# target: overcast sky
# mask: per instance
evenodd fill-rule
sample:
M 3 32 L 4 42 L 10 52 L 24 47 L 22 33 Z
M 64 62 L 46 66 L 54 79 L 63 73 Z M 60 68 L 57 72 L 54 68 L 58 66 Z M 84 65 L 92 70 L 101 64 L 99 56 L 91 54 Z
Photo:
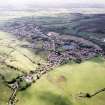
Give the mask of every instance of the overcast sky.
M 101 4 L 105 4 L 105 0 L 0 0 L 0 7 L 4 7 L 8 5 L 10 5 L 14 7 L 18 7 L 18 6 L 22 7 L 23 6 L 24 7 L 28 5 L 29 4 L 38 5 L 42 6 L 46 6 L 49 5 L 47 6 L 54 5 L 52 6 L 56 5 L 54 6 L 60 5 L 72 3 L 94 3 L 92 4 L 96 3 L 99 4 L 97 3 Z

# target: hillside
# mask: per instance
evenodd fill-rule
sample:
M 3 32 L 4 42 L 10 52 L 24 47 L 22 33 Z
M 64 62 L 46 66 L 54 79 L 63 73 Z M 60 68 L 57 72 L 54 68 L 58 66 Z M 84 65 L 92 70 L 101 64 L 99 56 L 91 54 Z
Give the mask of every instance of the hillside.
M 105 61 L 104 56 L 105 58 L 104 41 L 104 14 L 99 14 L 101 15 L 95 14 L 78 14 L 80 13 L 72 14 L 59 14 L 54 17 L 50 16 L 46 17 L 47 16 L 33 16 L 10 19 L 0 24 L 0 83 L 1 81 L 0 90 L 0 105 L 49 105 L 49 104 L 54 105 L 104 105 L 105 91 L 104 76 L 105 78 Z
M 25 17 L 6 22 L 7 23 L 3 25 L 5 26 L 0 29 L 3 30 L 7 32 L 12 32 L 10 33 L 18 34 L 22 33 L 24 36 L 24 31 L 23 32 L 22 30 L 22 26 L 23 28 L 23 30 L 26 28 L 26 32 L 28 27 L 29 30 L 29 26 L 31 28 L 39 27 L 41 31 L 45 34 L 49 32 L 49 31 L 53 31 L 61 34 L 72 35 L 73 35 L 84 38 L 88 40 L 92 41 L 97 44 L 101 46 L 104 50 L 104 46 L 105 30 L 105 15 L 103 14 L 87 14 L 75 13 L 71 13 L 67 12 L 69 13 L 59 13 L 53 16 L 54 15 L 48 16 L 44 16 L 46 15 L 41 16 L 37 16 L 33 15 L 32 17 Z M 31 30 L 31 34 L 37 34 Z M 24 27 L 25 26 L 22 25 L 27 24 L 26 27 Z M 20 33 L 18 33 L 17 29 L 18 29 Z M 29 34 L 28 32 L 27 34 Z

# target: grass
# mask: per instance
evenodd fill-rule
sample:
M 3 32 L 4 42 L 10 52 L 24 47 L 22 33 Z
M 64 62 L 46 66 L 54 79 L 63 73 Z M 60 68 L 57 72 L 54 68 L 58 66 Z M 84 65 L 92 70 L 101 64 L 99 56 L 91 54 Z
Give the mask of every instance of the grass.
M 6 64 L 5 63 L 0 63 L 0 74 L 3 75 L 6 79 L 7 80 L 9 81 L 12 80 L 13 78 L 16 78 L 18 76 L 22 74 L 21 71 L 28 72 L 31 70 L 35 69 L 37 67 L 37 64 L 36 63 L 39 62 L 41 58 L 41 62 L 44 62 L 44 60 L 39 56 L 34 54 L 33 52 L 31 52 L 29 49 L 21 47 L 22 44 L 24 44 L 24 43 L 29 43 L 25 41 L 20 41 L 20 40 L 18 40 L 15 36 L 9 34 L 4 32 L 0 32 L 0 62 L 5 61 L 6 62 Z M 4 83 L 4 81 L 2 81 L 2 78 L 0 77 L 0 105 L 6 105 L 11 94 L 11 90 L 6 86 L 6 84 Z M 19 69 L 19 71 L 15 70 L 13 68 L 10 68 L 7 65 L 10 65 L 13 66 Z M 30 58 L 33 61 L 32 63 L 28 58 Z M 9 52 L 13 51 L 12 53 Z M 34 64 L 33 62 L 35 62 Z M 26 57 L 26 56 L 28 56 Z M 8 64 L 6 65 L 6 64 Z
M 102 57 L 98 57 L 87 61 L 83 62 L 80 64 L 70 63 L 59 67 L 45 75 L 38 81 L 30 87 L 24 91 L 19 92 L 17 96 L 19 100 L 19 102 L 15 105 L 104 105 L 105 101 L 105 94 L 104 92 L 97 95 L 90 99 L 78 98 L 78 93 L 83 92 L 93 92 L 98 89 L 104 88 L 105 86 L 104 81 L 105 83 L 105 61 Z M 32 63 L 28 58 L 24 56 L 24 54 L 32 59 L 33 61 L 38 62 L 41 60 L 40 56 L 36 55 L 31 51 L 29 49 L 23 48 L 20 46 L 24 43 L 29 43 L 25 41 L 20 41 L 15 37 L 7 33 L 1 32 L 0 33 L 0 57 L 2 58 L 6 58 L 7 56 L 6 63 L 18 67 L 19 69 L 23 71 L 28 72 L 36 67 L 37 65 Z M 6 86 L 2 80 L 1 78 L 0 81 L 0 105 L 6 105 L 6 104 L 11 93 L 11 90 Z M 12 70 L 14 69 L 9 68 L 4 64 L 0 64 L 0 73 L 5 76 L 7 80 L 11 80 L 11 79 L 16 77 L 22 73 L 18 71 L 16 71 Z M 10 46 L 14 47 L 16 49 L 13 53 L 8 56 L 7 55 L 13 50 Z
M 19 68 L 24 71 L 28 71 L 32 70 L 36 68 L 37 64 L 33 64 L 27 57 L 28 57 L 33 60 L 33 61 L 37 63 L 38 60 L 39 62 L 41 58 L 33 53 L 27 49 L 26 48 L 22 48 L 21 45 L 25 42 L 21 42 L 14 37 L 9 34 L 1 32 L 0 35 L 0 40 L 1 38 L 0 43 L 0 53 L 2 56 L 9 55 L 6 61 L 8 64 L 13 65 Z M 10 55 L 8 54 L 12 51 L 13 51 Z
M 2 80 L 1 81 L 1 76 L 0 79 L 0 105 L 6 105 L 8 101 L 8 97 L 10 96 L 11 92 L 11 90 L 7 87 L 6 86 Z
M 19 102 L 15 105 L 105 105 L 105 92 L 99 94 L 90 99 L 78 98 L 78 93 L 83 92 L 93 92 L 98 89 L 104 88 L 105 86 L 105 61 L 102 57 L 98 57 L 87 61 L 83 62 L 80 64 L 71 63 L 69 64 L 63 65 L 59 67 L 45 75 L 38 81 L 30 87 L 24 91 L 19 92 L 17 96 L 19 100 Z M 1 32 L 0 33 L 0 57 L 2 58 L 6 58 L 7 56 L 6 62 L 7 64 L 12 65 L 17 67 L 21 70 L 27 72 L 36 68 L 37 66 L 38 65 L 34 64 L 28 59 L 24 55 L 24 54 L 32 59 L 33 61 L 38 62 L 41 60 L 40 56 L 36 55 L 31 51 L 29 49 L 23 48 L 20 46 L 24 43 L 29 43 L 25 41 L 20 41 L 15 37 L 7 33 Z M 4 83 L 0 77 L 0 105 L 6 105 L 9 97 L 11 93 L 11 91 Z M 9 68 L 4 64 L 0 64 L 0 73 L 5 76 L 7 80 L 11 80 L 11 79 L 16 77 L 22 73 Z M 16 49 L 10 56 L 7 55 L 13 50 L 12 47 Z
M 101 65 L 101 61 L 97 63 L 96 60 L 96 58 L 93 59 L 88 61 L 86 61 L 80 64 L 75 64 L 75 63 L 64 65 L 55 69 L 56 70 L 52 71 L 45 75 L 38 81 L 29 88 L 27 90 L 19 92 L 17 97 L 19 100 L 20 101 L 16 104 L 19 105 L 59 105 L 104 105 L 105 101 L 105 94 L 104 92 L 97 95 L 90 99 L 80 98 L 76 97 L 79 92 L 93 92 L 98 89 L 103 88 L 105 87 L 104 81 L 105 75 L 105 70 L 104 65 L 105 67 L 105 61 L 102 60 L 103 65 Z M 7 100 L 7 95 L 8 97 L 10 93 L 10 89 L 7 94 L 9 94 L 8 95 L 0 93 L 4 98 L 4 101 L 1 96 L 0 101 L 1 102 L 3 102 L 0 105 L 6 105 L 4 104 Z M 8 90 L 6 86 L 3 85 L 3 82 L 1 86 L 0 84 L 0 92 L 2 88 L 4 89 L 2 90 L 4 93 Z M 62 76 L 66 78 L 65 80 L 59 78 L 63 77 Z M 97 61 L 101 59 L 104 59 L 102 58 L 97 58 Z
M 104 81 L 105 75 L 105 70 L 104 65 L 105 67 L 105 61 L 102 61 L 103 65 L 102 66 L 100 61 L 100 63 L 95 62 L 96 58 L 93 59 L 88 61 L 86 61 L 80 64 L 70 64 L 64 65 L 55 69 L 56 70 L 52 71 L 46 75 L 44 76 L 38 81 L 25 91 L 19 93 L 18 95 L 18 99 L 21 100 L 16 104 L 19 105 L 58 105 L 104 105 L 105 101 L 105 92 L 99 94 L 90 99 L 80 98 L 77 97 L 79 92 L 94 92 L 94 91 L 105 87 Z M 66 80 L 60 79 L 62 76 L 66 78 Z M 97 60 L 104 59 L 102 58 L 97 58 Z

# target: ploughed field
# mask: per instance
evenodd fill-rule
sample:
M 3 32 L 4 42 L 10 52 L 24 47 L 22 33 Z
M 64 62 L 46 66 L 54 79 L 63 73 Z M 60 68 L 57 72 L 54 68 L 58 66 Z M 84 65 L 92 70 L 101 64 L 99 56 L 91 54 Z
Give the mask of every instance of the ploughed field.
M 14 105 L 12 104 L 19 105 L 50 105 L 48 104 L 55 105 L 104 105 L 105 101 L 105 86 L 104 82 L 105 74 L 105 60 L 104 58 L 105 54 L 103 46 L 104 46 L 104 14 L 98 15 L 68 14 L 59 14 L 54 17 L 48 17 L 44 16 L 40 17 L 27 17 L 14 19 L 7 21 L 1 25 L 0 30 L 1 28 L 0 37 L 0 83 L 1 81 L 0 90 L 0 105 L 7 105 L 5 104 Z M 103 90 L 97 94 L 90 96 L 99 90 Z M 76 34 L 79 37 L 75 37 Z M 15 95 L 11 95 L 13 92 Z M 98 25 L 103 25 L 101 27 Z M 15 94 L 15 89 L 17 93 Z M 100 30 L 97 32 L 95 31 Z

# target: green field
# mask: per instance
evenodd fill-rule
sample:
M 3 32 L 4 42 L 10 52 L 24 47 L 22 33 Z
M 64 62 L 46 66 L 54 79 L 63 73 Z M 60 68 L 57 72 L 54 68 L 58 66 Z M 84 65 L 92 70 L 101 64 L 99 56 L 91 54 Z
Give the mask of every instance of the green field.
M 49 73 L 44 76 L 38 81 L 25 91 L 19 92 L 17 97 L 19 100 L 20 101 L 16 104 L 19 105 L 59 105 L 104 105 L 105 101 L 105 94 L 104 92 L 97 95 L 92 98 L 88 99 L 89 98 L 78 98 L 78 93 L 81 92 L 93 92 L 98 89 L 105 87 L 104 81 L 105 75 L 105 60 L 104 62 L 102 58 L 96 58 L 89 61 L 84 62 L 80 64 L 68 64 L 61 67 L 56 68 L 55 70 Z M 1 105 L 5 105 L 4 102 L 7 102 L 7 99 L 10 93 L 10 90 L 4 86 L 3 82 L 0 86 L 0 95 L 2 96 L 0 99 L 0 101 Z
M 75 64 L 74 62 L 67 64 L 61 66 L 56 68 L 52 71 L 45 75 L 39 80 L 30 87 L 24 91 L 20 91 L 17 95 L 17 99 L 19 100 L 16 105 L 105 105 L 105 92 L 103 92 L 91 98 L 79 98 L 78 95 L 81 92 L 87 92 L 91 93 L 97 90 L 105 87 L 105 62 L 104 58 L 99 57 L 89 60 L 85 61 L 80 64 Z M 22 74 L 22 72 L 20 71 L 28 72 L 36 68 L 38 62 L 45 62 L 44 59 L 34 53 L 32 49 L 27 49 L 20 46 L 22 45 L 30 43 L 25 40 L 23 41 L 18 40 L 15 36 L 8 34 L 9 33 L 0 32 L 0 62 L 5 59 L 6 64 L 4 64 L 0 63 L 0 74 L 4 75 L 7 80 L 10 80 L 17 77 L 17 76 Z M 3 81 L 0 76 L 0 105 L 7 105 L 8 99 L 9 98 L 11 94 L 11 90 L 5 85 L 4 81 Z M 15 67 L 19 69 L 17 71 L 12 68 L 10 68 L 6 65 L 9 65 Z M 27 57 L 28 57 L 32 60 L 36 63 L 32 63 Z M 1 22 L 3 18 L 1 16 Z M 9 19 L 5 19 L 3 20 L 7 20 Z M 14 51 L 11 53 L 9 52 Z
M 16 104 L 19 105 L 58 105 L 104 105 L 105 103 L 105 94 L 104 92 L 97 95 L 92 98 L 88 99 L 89 98 L 78 98 L 78 93 L 81 92 L 93 92 L 98 89 L 105 87 L 104 81 L 105 75 L 105 60 L 104 62 L 102 58 L 96 58 L 89 61 L 84 62 L 80 64 L 68 64 L 61 67 L 56 68 L 55 70 L 44 76 L 36 83 L 29 88 L 25 91 L 19 93 L 18 95 L 18 99 L 21 100 Z

